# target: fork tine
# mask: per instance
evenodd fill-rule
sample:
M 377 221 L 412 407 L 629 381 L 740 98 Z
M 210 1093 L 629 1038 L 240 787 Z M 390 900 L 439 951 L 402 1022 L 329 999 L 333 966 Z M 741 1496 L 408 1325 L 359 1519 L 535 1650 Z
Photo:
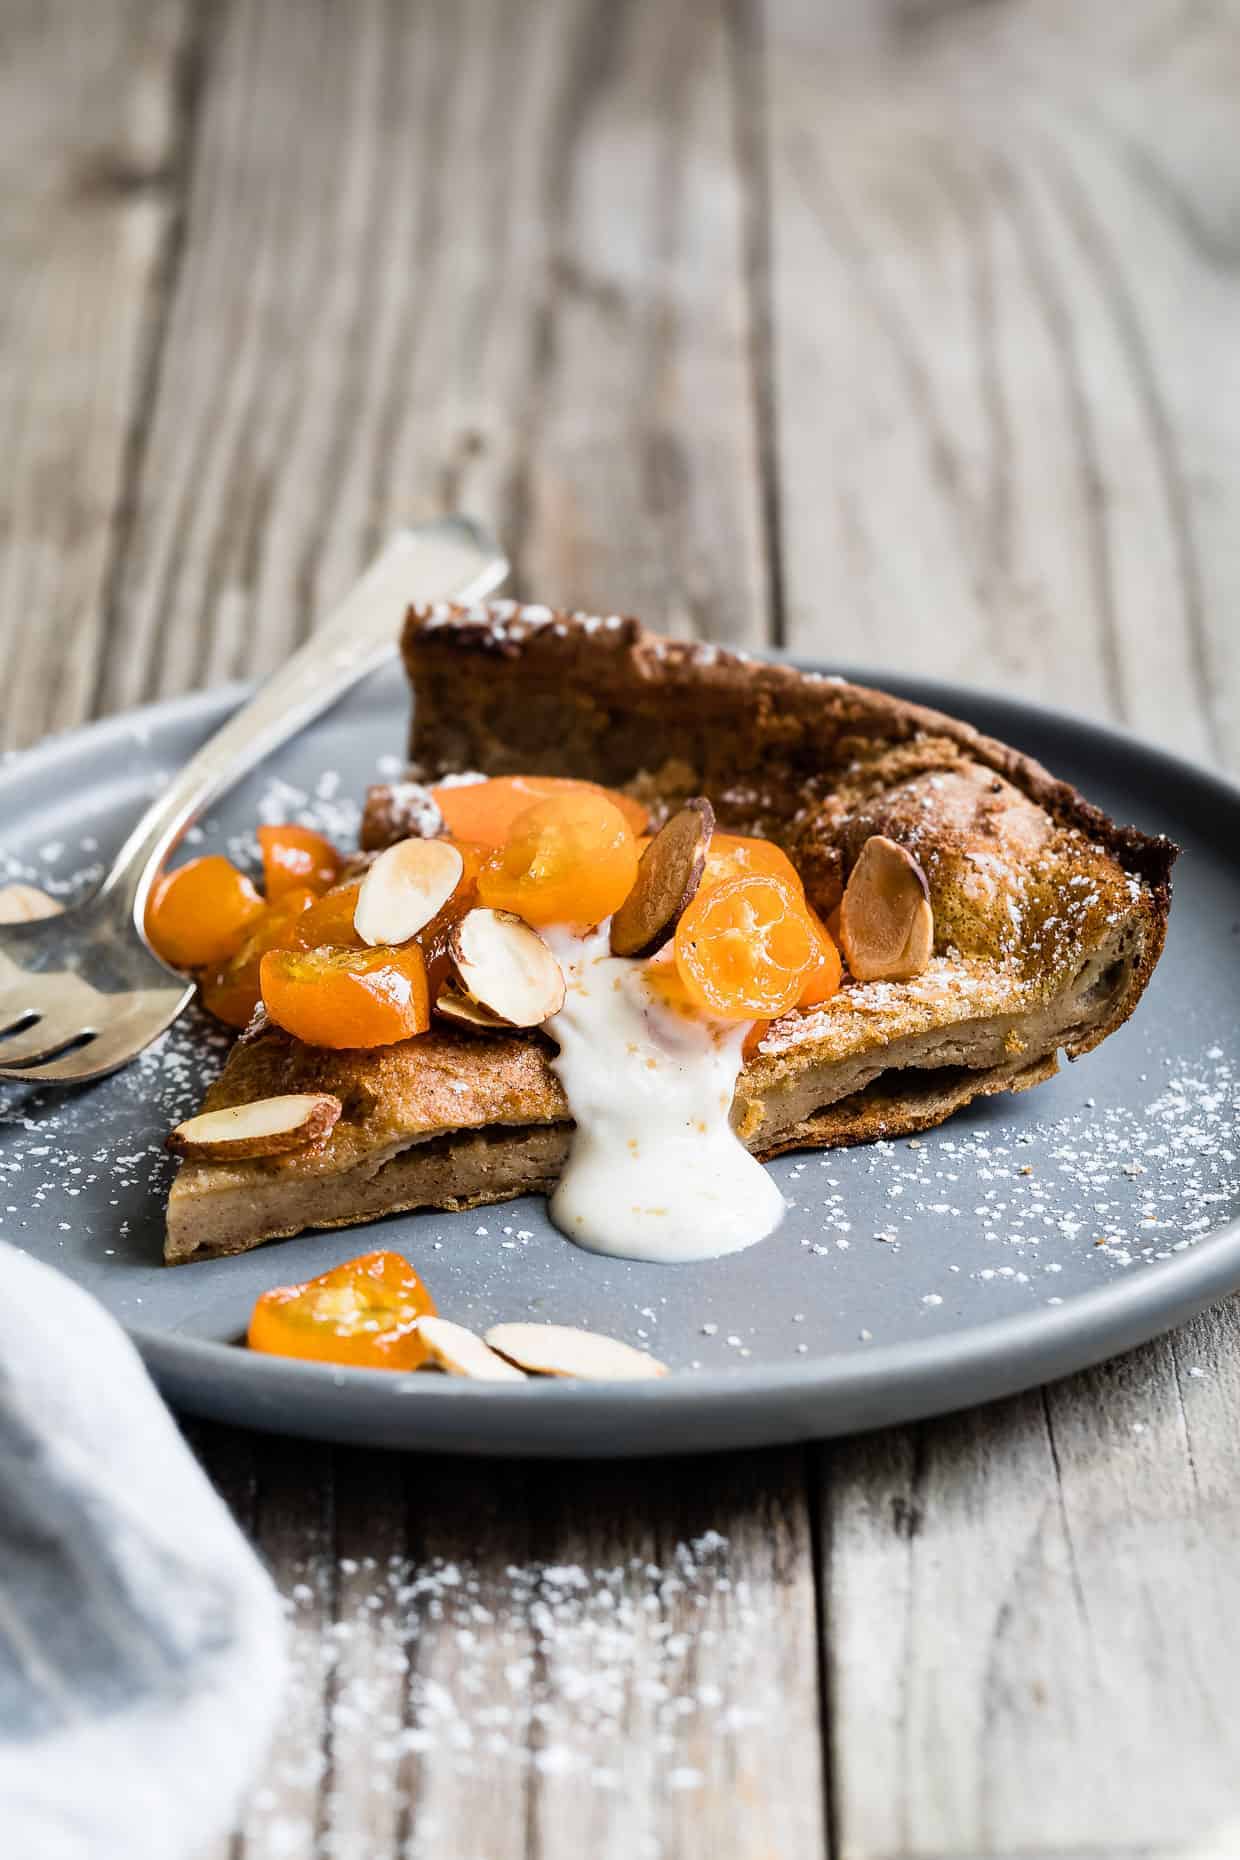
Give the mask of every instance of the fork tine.
M 44 1066 L 25 1069 L 0 1067 L 0 1083 L 25 1083 L 37 1085 L 43 1083 L 71 1084 L 84 1083 L 96 1076 L 102 1076 L 89 1071 L 65 1069 L 65 1064 L 62 1059 Z
M 122 1040 L 108 1040 L 103 1035 L 47 1063 L 14 1066 L 0 1065 L 0 1081 L 23 1082 L 36 1084 L 51 1083 L 63 1085 L 89 1082 L 121 1067 L 137 1054 L 147 1042 L 136 1042 L 131 1034 Z
M 39 1011 L 35 1005 L 32 990 L 24 981 L 0 988 L 0 1035 L 7 1029 L 11 1028 Z
M 130 999 L 145 1012 L 119 1014 L 112 1024 L 102 1019 L 92 1040 L 40 1065 L 33 1051 L 27 1052 L 22 1042 L 0 1040 L 0 1080 L 64 1084 L 85 1083 L 120 1068 L 150 1044 L 172 1023 L 191 990 L 168 990 Z M 63 1020 L 60 1038 L 42 1041 L 42 1051 L 54 1051 L 88 1028 L 78 1021 L 65 1032 Z
M 88 1034 L 94 1035 L 94 1028 L 51 1023 L 45 1018 L 25 1035 L 11 1038 L 0 1037 L 0 1070 L 29 1065 L 57 1053 L 68 1044 Z

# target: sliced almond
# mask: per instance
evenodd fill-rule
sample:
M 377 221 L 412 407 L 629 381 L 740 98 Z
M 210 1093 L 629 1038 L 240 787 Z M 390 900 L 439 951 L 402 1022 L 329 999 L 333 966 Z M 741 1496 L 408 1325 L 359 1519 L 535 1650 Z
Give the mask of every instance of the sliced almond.
M 330 1094 L 310 1093 L 275 1096 L 228 1108 L 202 1113 L 179 1124 L 166 1139 L 168 1150 L 194 1160 L 229 1161 L 273 1156 L 300 1148 L 329 1134 L 343 1111 L 340 1099 Z
M 539 934 L 514 914 L 483 908 L 471 909 L 454 928 L 450 940 L 450 953 L 458 980 L 468 996 L 502 1022 L 513 1027 L 535 1027 L 559 1011 L 565 999 L 565 983 L 558 961 Z
M 35 886 L 20 882 L 14 882 L 0 888 L 0 924 L 36 921 L 62 913 L 64 907 L 48 894 Z
M 436 1316 L 426 1316 L 418 1320 L 417 1329 L 436 1365 L 450 1375 L 485 1381 L 525 1381 L 524 1373 L 495 1352 L 480 1338 L 463 1326 Z
M 435 1013 L 448 1020 L 482 1030 L 492 1031 L 511 1027 L 511 1023 L 506 1022 L 451 983 L 446 983 L 433 1004 Z
M 860 981 L 909 979 L 925 971 L 933 952 L 934 923 L 927 879 L 919 863 L 905 848 L 883 835 L 871 835 L 864 843 L 849 876 L 840 907 L 840 938 L 851 974 Z
M 486 1342 L 497 1352 L 531 1373 L 550 1376 L 602 1381 L 651 1379 L 667 1375 L 667 1367 L 646 1353 L 626 1343 L 580 1329 L 556 1325 L 519 1322 L 494 1325 L 486 1333 Z
M 654 954 L 674 931 L 677 923 L 698 890 L 705 868 L 715 821 L 713 808 L 706 798 L 691 799 L 666 822 L 644 850 L 632 890 L 612 918 L 609 945 L 614 956 L 645 957 Z
M 354 915 L 354 929 L 363 942 L 371 946 L 403 944 L 413 937 L 441 911 L 459 884 L 465 868 L 461 852 L 448 841 L 440 839 L 407 839 L 387 848 L 376 857 L 362 879 Z

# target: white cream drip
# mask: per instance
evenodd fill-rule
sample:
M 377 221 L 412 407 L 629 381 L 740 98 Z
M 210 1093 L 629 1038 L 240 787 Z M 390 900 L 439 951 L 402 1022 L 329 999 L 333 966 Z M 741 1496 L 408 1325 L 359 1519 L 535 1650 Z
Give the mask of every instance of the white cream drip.
M 550 1203 L 551 1216 L 566 1235 L 586 1248 L 611 1255 L 663 1262 L 703 1259 L 740 1250 L 770 1235 L 785 1214 L 785 1201 L 769 1174 L 744 1148 L 730 1126 L 730 1113 L 748 1025 L 689 1018 L 662 1004 L 648 984 L 646 964 L 609 955 L 606 925 L 586 940 L 560 929 L 542 932 L 561 962 L 567 985 L 565 1006 L 544 1025 L 561 1050 L 552 1064 L 564 1087 L 576 1125 L 567 1166 Z

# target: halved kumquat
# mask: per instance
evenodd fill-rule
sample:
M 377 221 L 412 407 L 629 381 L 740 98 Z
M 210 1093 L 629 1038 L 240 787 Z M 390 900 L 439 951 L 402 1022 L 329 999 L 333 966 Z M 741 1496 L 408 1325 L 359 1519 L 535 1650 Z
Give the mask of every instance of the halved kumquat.
M 287 946 L 301 919 L 315 904 L 315 894 L 308 886 L 284 891 L 276 904 L 269 904 L 255 923 L 236 952 L 223 963 L 214 966 L 201 978 L 200 993 L 203 1005 L 214 1017 L 235 1028 L 243 1028 L 249 1023 L 260 998 L 260 966 L 262 957 L 270 950 Z
M 278 901 L 287 891 L 308 887 L 316 893 L 322 893 L 335 883 L 340 871 L 341 861 L 336 849 L 322 834 L 307 828 L 291 824 L 262 825 L 256 830 L 263 860 L 265 889 L 268 902 Z
M 246 1339 L 251 1349 L 264 1353 L 345 1366 L 413 1370 L 430 1355 L 418 1332 L 418 1318 L 436 1315 L 435 1301 L 414 1269 L 398 1253 L 378 1251 L 356 1258 L 304 1283 L 274 1287 L 256 1300 Z
M 360 885 L 357 881 L 336 887 L 316 899 L 291 927 L 283 947 L 302 950 L 324 947 L 360 949 L 364 947 L 354 928 L 354 917 Z
M 483 907 L 513 912 L 536 929 L 557 923 L 585 929 L 610 916 L 627 897 L 636 879 L 639 860 L 636 838 L 624 814 L 602 791 L 581 788 L 555 795 L 526 809 L 514 822 L 506 842 L 484 864 L 478 878 L 478 896 Z
M 413 942 L 396 948 L 272 950 L 262 957 L 260 971 L 261 994 L 271 1020 L 305 1044 L 329 1048 L 371 1048 L 392 1044 L 425 1031 L 429 1024 L 429 992 L 426 966 L 420 946 Z
M 264 901 L 248 878 L 222 855 L 208 855 L 192 860 L 157 879 L 148 898 L 145 915 L 146 934 L 157 954 L 174 967 L 187 969 L 204 967 L 225 961 L 237 950 L 264 910 Z
M 767 839 L 729 834 L 716 830 L 711 839 L 702 885 L 703 889 L 726 880 L 763 874 L 781 879 L 788 884 L 796 895 L 803 895 L 802 881 L 790 859 L 778 845 Z
M 842 960 L 835 941 L 810 905 L 804 904 L 804 909 L 816 943 L 816 955 L 805 975 L 796 1005 L 803 1008 L 820 1005 L 833 997 L 842 986 Z
M 634 833 L 644 832 L 649 815 L 645 806 L 628 795 L 587 782 L 551 776 L 521 775 L 492 778 L 479 782 L 441 785 L 431 791 L 453 839 L 471 840 L 491 850 L 503 845 L 518 817 L 538 801 L 572 793 L 586 793 L 606 797 L 624 816 Z
M 699 893 L 679 921 L 674 940 L 675 963 L 683 985 L 701 1010 L 720 1019 L 741 1020 L 778 1017 L 797 1002 L 807 973 L 820 952 L 801 900 L 781 878 L 759 874 L 726 881 Z

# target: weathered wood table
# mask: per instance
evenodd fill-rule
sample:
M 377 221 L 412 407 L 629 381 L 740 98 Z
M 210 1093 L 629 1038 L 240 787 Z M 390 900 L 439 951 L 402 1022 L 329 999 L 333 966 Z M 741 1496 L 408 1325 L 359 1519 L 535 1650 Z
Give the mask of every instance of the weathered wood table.
M 799 0 L 511 0 L 220 0 L 3 0 L 0 83 L 4 288 L 0 353 L 0 726 L 13 747 L 102 711 L 273 667 L 397 521 L 459 504 L 499 526 L 528 596 L 635 610 L 660 627 L 940 673 L 1066 703 L 1233 768 L 1240 739 L 1240 13 L 1224 0 Z M 297 1679 L 281 1735 L 231 1860 L 816 1860 L 1240 1855 L 1240 1351 L 1231 1307 L 1108 1368 L 980 1412 L 830 1447 L 670 1464 L 521 1466 L 368 1455 L 196 1427 L 191 1437 L 291 1599 Z

